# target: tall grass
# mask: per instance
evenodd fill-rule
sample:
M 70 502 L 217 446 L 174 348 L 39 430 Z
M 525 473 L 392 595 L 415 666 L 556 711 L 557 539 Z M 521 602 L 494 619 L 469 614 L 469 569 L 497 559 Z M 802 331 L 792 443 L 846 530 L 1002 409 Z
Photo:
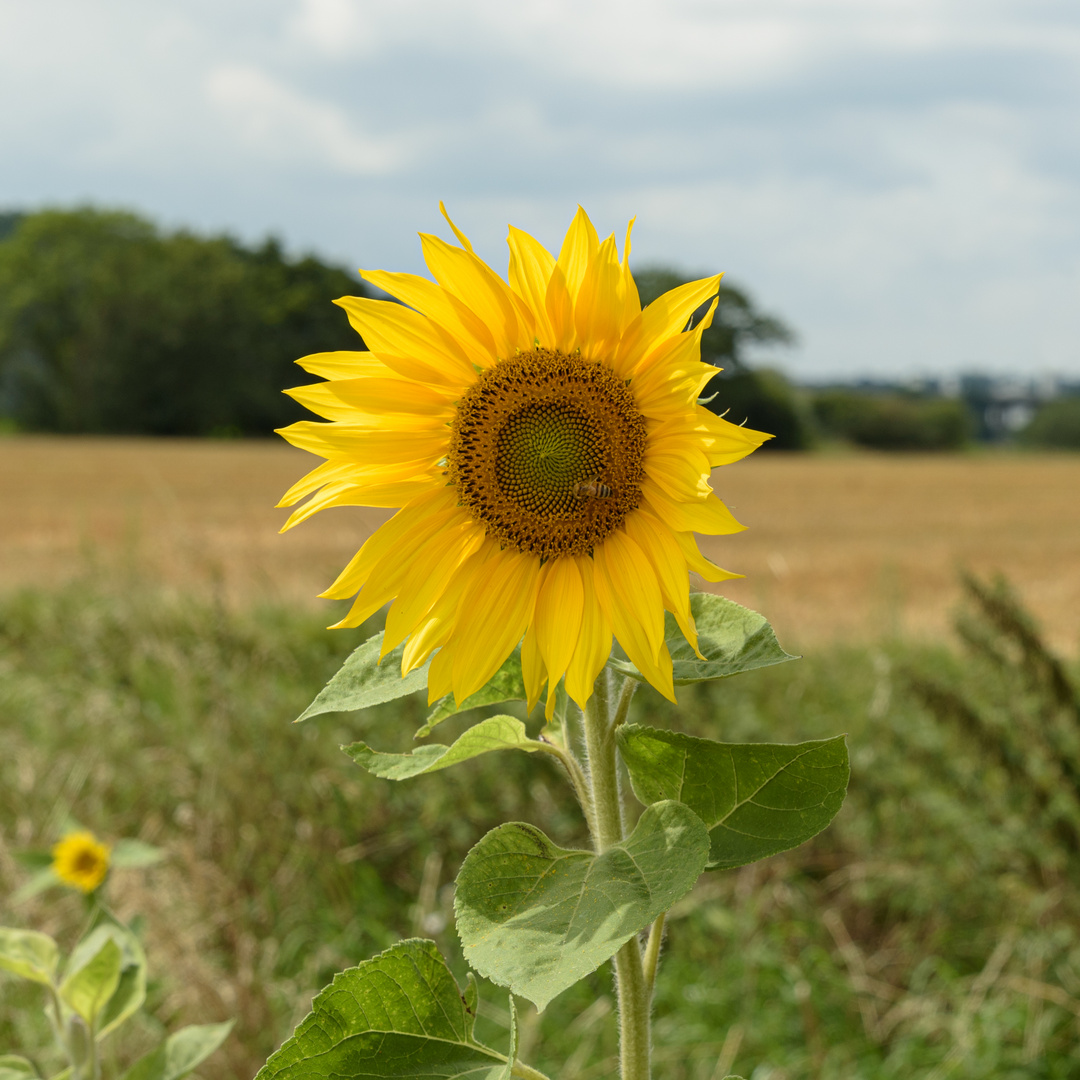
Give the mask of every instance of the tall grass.
M 24 880 L 13 851 L 49 845 L 69 818 L 107 837 L 137 836 L 165 848 L 170 858 L 157 868 L 115 874 L 108 895 L 124 917 L 140 916 L 154 976 L 146 1025 L 239 1018 L 235 1036 L 201 1071 L 208 1080 L 251 1077 L 333 974 L 412 932 L 435 937 L 460 971 L 448 884 L 468 849 L 487 829 L 507 819 L 531 820 L 565 845 L 584 841 L 582 822 L 557 771 L 532 756 L 499 754 L 401 785 L 374 779 L 352 765 L 336 747 L 359 737 L 382 749 L 405 749 L 424 715 L 423 701 L 410 700 L 363 714 L 290 724 L 348 652 L 372 630 L 328 633 L 308 614 L 266 607 L 233 614 L 204 599 L 167 600 L 132 582 L 123 589 L 84 586 L 23 592 L 0 599 L 0 895 L 6 896 Z M 852 754 L 853 788 L 836 824 L 812 844 L 744 870 L 709 876 L 673 912 L 657 999 L 657 1076 L 710 1080 L 735 1070 L 759 1080 L 919 1077 L 1069 1077 L 1080 1075 L 1080 969 L 1075 872 L 1051 820 L 1018 796 L 1015 774 L 962 726 L 924 707 L 930 683 L 968 702 L 977 691 L 999 708 L 1011 675 L 990 655 L 889 641 L 858 648 L 831 647 L 794 664 L 684 691 L 678 714 L 649 690 L 638 695 L 635 719 L 731 740 L 797 740 L 848 731 Z M 530 1058 L 564 1080 L 611 1075 L 615 1053 L 610 980 L 602 973 L 557 999 L 542 1017 L 523 1009 L 523 1039 Z M 0 920 L 71 935 L 79 922 L 77 898 L 40 898 L 1 910 Z M 0 983 L 0 1052 L 32 1037 L 12 983 Z M 500 1046 L 508 1019 L 505 992 L 487 986 L 480 1033 Z M 1024 683 L 1032 717 L 1043 689 Z

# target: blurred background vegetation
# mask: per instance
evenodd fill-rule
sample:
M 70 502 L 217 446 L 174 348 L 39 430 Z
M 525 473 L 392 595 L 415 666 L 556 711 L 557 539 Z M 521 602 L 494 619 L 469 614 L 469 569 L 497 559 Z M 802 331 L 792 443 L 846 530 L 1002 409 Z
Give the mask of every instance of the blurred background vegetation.
M 673 913 L 657 991 L 657 1073 L 669 1080 L 715 1080 L 731 1070 L 759 1080 L 892 1080 L 896 1078 L 1069 1078 L 1080 1073 L 1080 702 L 1077 671 L 1052 655 L 1006 585 L 971 580 L 958 626 L 961 648 L 890 641 L 823 648 L 799 663 L 681 690 L 679 712 L 647 688 L 634 701 L 634 720 L 729 740 L 796 741 L 847 731 L 853 766 L 848 801 L 832 826 L 807 846 L 738 871 L 707 875 Z M 562 776 L 545 760 L 505 752 L 402 784 L 372 778 L 337 749 L 357 737 L 386 750 L 407 749 L 426 712 L 421 699 L 290 725 L 349 650 L 375 628 L 329 633 L 312 614 L 265 606 L 235 613 L 191 596 L 171 599 L 135 577 L 17 593 L 0 599 L 0 704 L 5 740 L 0 775 L 0 896 L 27 879 L 14 856 L 19 849 L 49 846 L 69 814 L 107 839 L 135 836 L 169 852 L 160 867 L 115 872 L 107 893 L 124 918 L 139 917 L 153 973 L 145 1040 L 160 1026 L 238 1017 L 236 1036 L 200 1071 L 209 1080 L 250 1077 L 308 1008 L 311 995 L 334 975 L 408 934 L 434 937 L 464 976 L 452 920 L 452 880 L 467 850 L 484 831 L 508 819 L 532 822 L 566 845 L 586 842 L 582 823 Z M 523 1008 L 523 1055 L 562 1080 L 612 1076 L 615 1050 L 610 979 L 604 971 L 556 999 L 543 1016 Z M 42 896 L 5 908 L 5 920 L 72 939 L 81 921 L 81 899 L 71 894 L 61 904 Z M 16 983 L 7 981 L 0 1013 L 0 1046 L 40 1044 Z M 502 1046 L 509 1021 L 505 992 L 485 986 L 481 1035 Z
M 168 232 L 130 212 L 82 209 L 0 214 L 0 425 L 7 430 L 111 434 L 261 436 L 306 414 L 280 390 L 307 381 L 292 361 L 310 352 L 362 347 L 342 312 L 329 302 L 342 295 L 376 295 L 355 274 L 311 256 L 293 258 L 273 238 L 254 248 L 227 236 L 200 237 L 186 231 Z M 1059 449 L 1080 449 L 1080 386 L 1059 388 L 1049 395 L 1030 390 L 1003 391 L 985 377 L 947 388 L 937 383 L 820 387 L 797 385 L 759 359 L 794 343 L 796 334 L 780 318 L 760 310 L 745 289 L 724 283 L 714 321 L 702 338 L 703 359 L 724 370 L 703 391 L 711 409 L 774 435 L 768 451 L 847 445 L 882 450 L 949 451 L 980 441 Z M 690 275 L 655 267 L 635 271 L 643 303 L 689 279 Z

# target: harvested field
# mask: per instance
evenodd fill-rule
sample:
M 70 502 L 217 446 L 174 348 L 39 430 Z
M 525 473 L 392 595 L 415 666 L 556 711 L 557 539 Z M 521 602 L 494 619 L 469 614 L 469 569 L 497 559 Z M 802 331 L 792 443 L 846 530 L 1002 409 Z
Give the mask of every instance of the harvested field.
M 956 570 L 1005 571 L 1060 648 L 1075 649 L 1080 622 L 1080 456 L 986 454 L 974 456 L 761 456 L 715 472 L 713 485 L 749 529 L 743 534 L 706 541 L 706 549 L 719 563 L 748 577 L 724 585 L 722 592 L 769 615 L 784 642 L 804 649 L 823 639 L 860 639 L 891 634 L 940 636 L 958 595 Z M 276 534 L 287 513 L 273 508 L 276 498 L 317 459 L 279 443 L 20 437 L 0 438 L 0 588 L 59 583 L 91 573 L 111 576 L 133 571 L 179 590 L 216 590 L 228 604 L 263 599 L 322 605 L 315 598 L 387 512 L 341 509 L 327 511 L 283 537 Z M 326 605 L 328 620 L 340 605 Z

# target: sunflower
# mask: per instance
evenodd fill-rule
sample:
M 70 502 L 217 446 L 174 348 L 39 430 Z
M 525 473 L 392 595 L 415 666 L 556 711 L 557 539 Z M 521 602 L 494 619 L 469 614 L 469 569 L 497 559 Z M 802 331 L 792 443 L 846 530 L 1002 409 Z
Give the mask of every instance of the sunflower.
M 52 869 L 61 881 L 86 893 L 92 892 L 100 886 L 108 873 L 110 852 L 108 845 L 101 843 L 90 831 L 77 831 L 64 836 L 52 849 L 53 860 Z
M 670 611 L 696 651 L 688 569 L 713 582 L 733 577 L 700 554 L 694 534 L 727 534 L 743 529 L 709 486 L 710 468 L 741 459 L 770 437 L 717 417 L 698 403 L 699 393 L 717 369 L 700 361 L 700 339 L 716 307 L 719 275 L 682 285 L 642 309 L 629 265 L 631 221 L 620 261 L 614 236 L 602 241 L 580 207 L 555 258 L 531 236 L 511 226 L 508 282 L 487 266 L 447 215 L 458 245 L 421 233 L 424 257 L 434 279 L 380 270 L 361 276 L 402 303 L 347 296 L 337 301 L 371 351 L 318 353 L 297 362 L 325 382 L 285 391 L 330 423 L 300 421 L 279 432 L 291 443 L 327 459 L 290 489 L 279 505 L 290 506 L 311 495 L 286 522 L 285 530 L 325 508 L 344 505 L 397 508 L 397 512 L 367 540 L 323 597 L 356 599 L 339 627 L 356 627 L 389 602 L 382 655 L 404 642 L 403 675 L 433 657 L 428 678 L 430 701 L 452 692 L 459 703 L 484 685 L 519 643 L 531 708 L 547 683 L 549 716 L 558 680 L 583 708 L 615 640 L 655 688 L 674 700 L 671 659 L 664 639 L 664 610 Z M 688 330 L 692 315 L 712 299 L 706 315 Z

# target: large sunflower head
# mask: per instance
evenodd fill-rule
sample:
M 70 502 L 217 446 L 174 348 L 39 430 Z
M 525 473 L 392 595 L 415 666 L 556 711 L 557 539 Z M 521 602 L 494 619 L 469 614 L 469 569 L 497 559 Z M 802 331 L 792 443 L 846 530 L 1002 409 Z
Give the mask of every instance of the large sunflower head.
M 558 679 L 582 708 L 611 650 L 613 636 L 658 691 L 673 699 L 672 665 L 664 639 L 664 610 L 670 611 L 696 650 L 696 633 L 689 603 L 689 569 L 714 582 L 732 576 L 701 556 L 693 533 L 726 534 L 742 529 L 709 486 L 711 468 L 743 458 L 769 437 L 719 418 L 697 403 L 701 389 L 717 369 L 700 361 L 700 338 L 716 306 L 690 328 L 692 314 L 716 296 L 719 276 L 679 286 L 642 309 L 629 267 L 630 229 L 620 259 L 614 235 L 601 242 L 586 214 L 579 208 L 556 259 L 529 235 L 511 226 L 509 276 L 505 282 L 475 254 L 467 238 L 450 222 L 458 245 L 422 234 L 423 252 L 434 279 L 375 270 L 361 276 L 402 303 L 350 297 L 339 300 L 369 351 L 314 354 L 297 362 L 326 381 L 287 392 L 329 423 L 299 422 L 281 431 L 290 442 L 327 459 L 288 491 L 280 506 L 313 496 L 290 516 L 286 529 L 325 507 L 347 505 L 400 508 L 369 538 L 324 596 L 356 599 L 340 626 L 357 626 L 389 601 L 382 655 L 404 642 L 403 674 L 433 658 L 428 680 L 431 701 L 452 691 L 459 703 L 486 683 L 519 643 L 531 705 L 547 683 L 549 713 Z

